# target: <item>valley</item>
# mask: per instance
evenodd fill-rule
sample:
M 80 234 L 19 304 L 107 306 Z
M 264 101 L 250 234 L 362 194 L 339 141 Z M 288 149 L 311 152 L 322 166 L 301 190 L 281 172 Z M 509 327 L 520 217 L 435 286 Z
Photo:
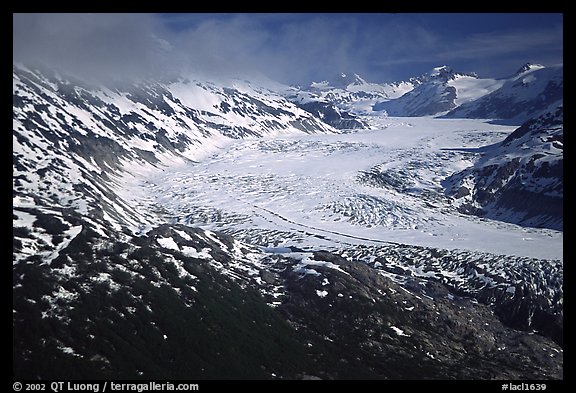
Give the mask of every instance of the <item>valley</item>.
M 430 74 L 397 84 L 379 85 L 342 74 L 336 87 L 325 81 L 305 89 L 259 80 L 177 78 L 111 86 L 92 85 L 54 71 L 19 65 L 13 67 L 13 375 L 26 379 L 98 378 L 163 379 L 563 379 L 563 185 L 563 106 L 552 93 L 548 111 L 521 126 L 496 119 L 450 118 L 444 111 L 456 104 L 454 91 L 471 103 L 493 94 L 498 100 L 516 94 L 515 85 L 485 81 L 439 66 Z M 522 69 L 531 97 L 538 97 L 540 90 L 558 91 L 558 68 L 548 74 L 528 65 Z M 392 116 L 377 107 L 403 106 L 406 101 L 412 113 L 441 110 L 425 116 Z M 514 104 L 512 116 L 524 117 L 523 106 Z
M 150 212 L 161 211 L 158 221 L 186 224 L 225 232 L 245 242 L 265 247 L 294 247 L 333 250 L 357 244 L 396 243 L 557 260 L 562 260 L 562 232 L 545 229 L 530 228 L 459 213 L 443 191 L 441 181 L 451 174 L 468 166 L 480 156 L 475 149 L 501 141 L 517 127 L 493 125 L 480 120 L 419 118 L 379 118 L 372 116 L 372 130 L 358 130 L 337 134 L 311 135 L 238 141 L 219 149 L 199 162 L 181 164 L 156 171 L 133 185 L 138 191 L 128 190 L 127 196 L 144 194 L 133 201 Z

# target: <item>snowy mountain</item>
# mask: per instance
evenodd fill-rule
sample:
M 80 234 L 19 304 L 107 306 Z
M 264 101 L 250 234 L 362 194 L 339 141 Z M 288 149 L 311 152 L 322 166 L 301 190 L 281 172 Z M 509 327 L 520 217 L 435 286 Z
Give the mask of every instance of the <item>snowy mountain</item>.
M 493 79 L 479 79 L 476 74 L 466 74 L 455 72 L 451 67 L 443 66 L 435 68 L 420 78 L 422 82 L 416 87 L 400 97 L 376 103 L 373 108 L 376 111 L 384 111 L 391 116 L 417 116 L 438 115 L 451 110 L 464 103 L 472 101 L 500 87 L 503 82 Z
M 391 116 L 409 117 L 414 116 L 445 116 L 449 118 L 465 118 L 494 119 L 517 125 L 533 117 L 556 107 L 563 100 L 563 69 L 562 65 L 548 67 L 526 63 L 511 77 L 498 79 L 488 78 L 479 78 L 477 74 L 458 72 L 447 66 L 435 67 L 429 72 L 402 82 L 377 84 L 368 82 L 357 74 L 343 73 L 327 81 L 315 83 L 293 94 L 303 100 L 313 96 L 355 114 L 373 114 L 378 111 Z
M 383 83 L 376 83 L 368 82 L 363 78 L 357 74 L 351 73 L 341 73 L 330 79 L 320 82 L 313 82 L 307 87 L 298 89 L 297 95 L 301 97 L 316 97 L 321 100 L 328 102 L 340 108 L 357 114 L 368 113 L 372 111 L 372 107 L 377 101 L 392 99 L 399 97 L 411 90 L 422 82 L 422 77 L 416 77 L 406 81 Z
M 360 75 L 353 73 L 343 72 L 336 75 L 328 81 L 324 81 L 323 83 L 336 88 L 347 89 L 352 88 L 352 86 L 357 86 L 366 85 L 367 83 Z
M 229 87 L 185 80 L 164 84 L 156 82 L 131 86 L 127 90 L 120 87 L 98 87 L 88 86 L 79 81 L 69 81 L 56 74 L 44 74 L 15 66 L 13 83 L 14 95 L 14 161 L 15 197 L 24 199 L 39 198 L 44 204 L 79 209 L 82 213 L 94 216 L 93 211 L 97 211 L 116 225 L 130 224 L 135 228 L 141 228 L 147 221 L 136 214 L 130 206 L 110 198 L 111 188 L 122 185 L 102 181 L 110 176 L 109 169 L 130 172 L 135 165 L 141 170 L 174 162 L 197 160 L 218 146 L 236 138 L 258 137 L 305 132 L 334 132 L 334 129 L 272 92 L 241 82 L 235 82 Z
M 498 89 L 491 92 L 473 101 L 464 103 L 450 112 L 445 116 L 453 118 L 463 118 L 505 119 L 511 124 L 519 124 L 540 114 L 553 109 L 559 104 L 563 102 L 563 65 L 547 67 L 537 65 L 527 64 L 522 67 Z
M 461 211 L 495 219 L 536 227 L 542 227 L 562 230 L 563 226 L 563 105 L 558 108 L 526 122 L 503 141 L 495 145 L 484 148 L 482 158 L 472 166 L 447 178 L 445 182 L 447 193 L 453 196 Z
M 455 101 L 457 96 L 457 92 L 455 87 L 449 85 L 445 82 L 434 82 L 421 85 L 399 98 L 394 100 L 377 103 L 373 107 L 375 111 L 384 111 L 391 116 L 418 116 L 433 115 L 450 110 L 456 106 Z
M 519 148 L 543 120 L 513 134 L 511 127 L 462 120 L 422 119 L 394 122 L 385 117 L 365 118 L 327 99 L 321 89 L 314 93 L 234 79 L 215 81 L 189 77 L 100 86 L 52 71 L 13 65 L 13 376 L 20 379 L 375 379 L 561 379 L 563 375 L 563 262 L 540 246 L 561 241 L 561 233 L 529 229 L 535 246 L 527 248 L 523 240 L 513 248 L 508 241 L 526 237 L 526 228 L 481 222 L 459 214 L 442 191 L 440 180 L 471 164 L 474 152 L 443 149 L 456 144 L 469 147 L 509 135 L 510 148 Z M 502 248 L 479 251 L 475 245 L 491 238 L 505 238 Z M 352 101 L 362 94 L 348 90 L 367 84 L 356 78 L 341 91 Z M 534 168 L 544 178 L 548 158 L 535 157 Z M 541 151 L 557 152 L 559 138 L 544 143 Z M 350 130 L 358 122 L 371 130 Z M 294 102 L 294 97 L 313 97 L 308 101 Z M 485 236 L 477 242 L 469 242 L 477 233 Z M 329 123 L 350 129 L 340 132 Z

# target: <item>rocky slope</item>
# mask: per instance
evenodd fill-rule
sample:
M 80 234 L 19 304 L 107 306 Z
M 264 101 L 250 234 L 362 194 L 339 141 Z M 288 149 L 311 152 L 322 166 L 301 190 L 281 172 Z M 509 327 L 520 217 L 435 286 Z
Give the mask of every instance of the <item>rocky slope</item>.
M 328 252 L 301 252 L 296 249 L 263 255 L 229 237 L 184 226 L 163 225 L 143 236 L 129 237 L 117 233 L 119 240 L 104 239 L 96 233 L 84 229 L 48 264 L 39 257 L 14 266 L 14 314 L 13 318 L 14 374 L 20 378 L 62 378 L 65 369 L 67 378 L 194 379 L 562 379 L 562 349 L 548 338 L 505 327 L 488 306 L 456 294 L 442 283 L 418 277 L 406 277 L 402 285 L 384 270 Z
M 447 178 L 444 183 L 448 194 L 452 196 L 462 212 L 530 226 L 549 228 L 559 230 L 563 230 L 563 105 L 553 111 L 526 122 L 499 144 L 485 148 L 482 158 L 472 166 Z
M 328 102 L 316 101 L 309 100 L 308 102 L 301 103 L 295 102 L 297 106 L 312 114 L 334 128 L 341 129 L 364 129 L 369 128 L 368 124 L 354 115 L 346 111 L 342 111 L 332 104 Z

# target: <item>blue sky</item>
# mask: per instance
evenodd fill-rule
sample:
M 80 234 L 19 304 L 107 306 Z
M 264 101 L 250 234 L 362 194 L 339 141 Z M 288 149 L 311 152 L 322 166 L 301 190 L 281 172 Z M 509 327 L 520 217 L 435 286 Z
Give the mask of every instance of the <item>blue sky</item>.
M 341 71 L 358 73 L 369 81 L 380 82 L 400 80 L 419 75 L 436 66 L 448 65 L 459 71 L 476 72 L 482 77 L 503 77 L 511 74 L 527 61 L 547 65 L 563 63 L 563 15 L 542 13 L 495 14 L 417 13 L 364 13 L 288 14 L 242 13 L 238 14 L 36 14 L 14 15 L 14 58 L 51 62 L 60 66 L 102 72 L 146 73 L 171 70 L 225 75 L 263 73 L 282 82 L 300 84 L 329 78 Z

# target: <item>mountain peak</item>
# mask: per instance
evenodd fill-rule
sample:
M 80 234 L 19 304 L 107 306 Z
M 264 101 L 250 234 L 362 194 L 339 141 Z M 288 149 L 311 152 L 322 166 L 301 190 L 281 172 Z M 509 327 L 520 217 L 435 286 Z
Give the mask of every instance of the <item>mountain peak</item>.
M 362 77 L 355 73 L 340 72 L 332 79 L 331 84 L 336 87 L 346 87 L 350 85 L 359 85 L 367 83 Z
M 440 79 L 445 81 L 452 80 L 456 78 L 456 76 L 467 76 L 471 77 L 478 78 L 477 73 L 467 73 L 457 72 L 452 68 L 448 66 L 445 65 L 441 66 L 435 67 L 427 74 L 429 79 Z
M 431 77 L 454 73 L 453 69 L 450 67 L 445 65 L 443 66 L 434 67 L 429 73 L 429 77 L 430 75 Z
M 544 68 L 546 67 L 540 64 L 533 64 L 529 62 L 526 63 L 516 71 L 515 76 L 517 76 L 529 71 L 532 71 L 538 69 Z

